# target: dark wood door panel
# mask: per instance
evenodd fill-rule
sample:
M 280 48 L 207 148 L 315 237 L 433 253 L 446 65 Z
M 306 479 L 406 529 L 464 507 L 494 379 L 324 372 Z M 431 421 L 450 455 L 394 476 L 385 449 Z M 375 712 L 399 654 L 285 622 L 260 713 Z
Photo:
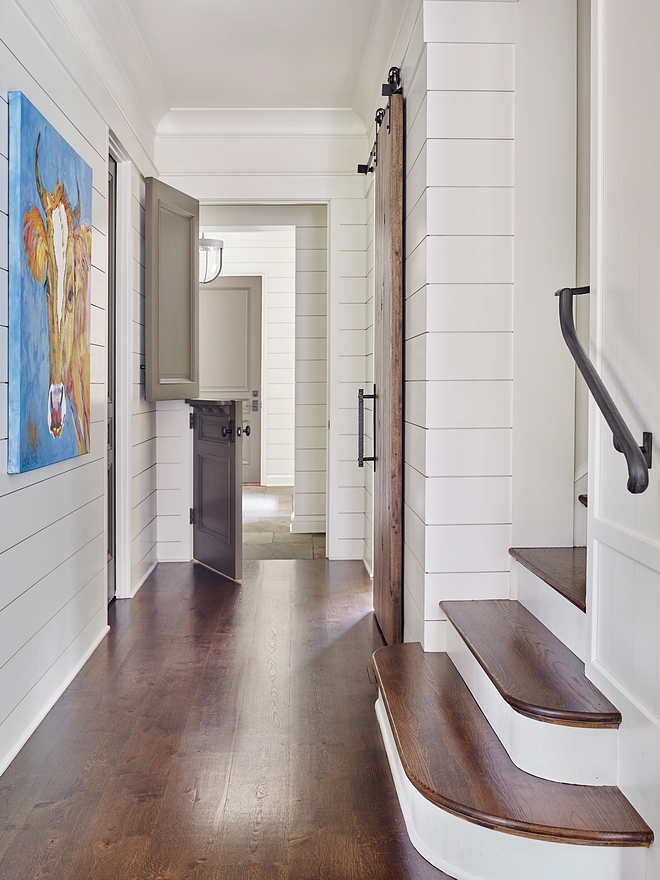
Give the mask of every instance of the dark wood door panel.
M 387 110 L 377 136 L 375 236 L 374 379 L 376 394 L 376 420 L 374 490 L 374 609 L 379 626 L 388 644 L 403 641 L 403 291 L 403 94 L 394 94 L 390 98 Z
M 200 453 L 197 457 L 197 468 L 200 486 L 199 492 L 200 502 L 198 510 L 199 520 L 199 529 L 213 538 L 227 544 L 232 540 L 231 505 L 231 462 L 227 459 L 221 459 L 215 456 L 206 456 Z
M 241 402 L 215 403 L 217 402 L 194 402 L 194 458 L 193 559 L 235 580 L 242 578 L 242 459 Z

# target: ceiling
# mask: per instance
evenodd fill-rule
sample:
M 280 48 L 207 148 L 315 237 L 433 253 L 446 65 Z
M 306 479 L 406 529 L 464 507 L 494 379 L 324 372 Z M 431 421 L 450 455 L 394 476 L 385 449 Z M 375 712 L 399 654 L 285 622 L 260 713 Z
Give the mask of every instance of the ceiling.
M 145 104 L 157 104 L 160 112 L 175 108 L 355 108 L 357 84 L 366 58 L 375 54 L 369 43 L 381 43 L 385 32 L 386 52 L 392 44 L 407 0 L 262 0 L 81 0 L 104 34 L 110 48 Z M 150 116 L 154 106 L 145 107 Z

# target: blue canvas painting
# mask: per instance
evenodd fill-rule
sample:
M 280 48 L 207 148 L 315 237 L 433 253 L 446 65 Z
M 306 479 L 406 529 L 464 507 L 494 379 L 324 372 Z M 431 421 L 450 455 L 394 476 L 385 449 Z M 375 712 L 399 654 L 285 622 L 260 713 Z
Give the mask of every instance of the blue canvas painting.
M 9 168 L 9 414 L 8 473 L 21 473 L 87 453 L 90 447 L 90 359 L 89 342 L 92 223 L 92 170 L 21 92 L 9 92 L 10 155 Z

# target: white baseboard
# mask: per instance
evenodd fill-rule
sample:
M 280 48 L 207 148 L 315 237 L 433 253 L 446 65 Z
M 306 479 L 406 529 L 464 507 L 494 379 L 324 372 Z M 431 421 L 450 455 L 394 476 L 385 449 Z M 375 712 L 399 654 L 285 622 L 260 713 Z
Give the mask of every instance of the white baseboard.
M 289 530 L 293 533 L 326 533 L 326 520 L 325 516 L 301 516 L 293 513 Z
M 266 487 L 291 487 L 293 492 L 294 482 L 294 474 L 282 475 L 268 476 L 263 484 Z
M 155 561 L 138 582 L 132 587 L 130 598 L 134 598 L 138 591 L 154 570 L 158 564 L 158 561 Z
M 0 777 L 14 759 L 55 704 L 86 663 L 110 630 L 110 626 L 106 625 L 65 678 L 29 723 L 11 749 L 0 761 Z

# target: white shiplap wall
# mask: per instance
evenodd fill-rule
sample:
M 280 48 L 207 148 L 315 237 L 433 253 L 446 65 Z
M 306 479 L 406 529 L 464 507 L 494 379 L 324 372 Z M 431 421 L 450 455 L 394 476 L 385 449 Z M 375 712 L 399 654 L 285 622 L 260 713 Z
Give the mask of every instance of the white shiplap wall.
M 331 208 L 330 239 L 332 252 L 330 265 L 337 282 L 337 295 L 331 304 L 334 316 L 332 320 L 332 358 L 337 367 L 336 408 L 332 407 L 331 418 L 338 421 L 338 460 L 331 463 L 329 486 L 336 500 L 334 505 L 338 512 L 336 529 L 329 544 L 331 553 L 341 558 L 365 558 L 365 502 L 364 491 L 366 470 L 357 467 L 357 394 L 360 387 L 365 388 L 368 377 L 366 351 L 367 245 L 367 201 L 362 198 L 334 200 Z
M 81 45 L 100 47 L 90 19 L 82 13 L 75 21 L 76 36 L 53 4 L 16 3 L 8 0 L 2 4 L 2 27 L 0 31 L 0 537 L 0 766 L 2 770 L 107 631 L 105 515 L 107 245 L 106 241 L 108 125 L 112 127 L 123 160 L 132 155 L 144 173 L 152 173 L 153 135 L 149 136 L 150 125 L 131 97 L 118 102 L 125 79 L 113 60 L 101 49 L 92 56 L 81 51 Z M 6 475 L 7 197 L 7 91 L 20 89 L 94 169 L 91 345 L 91 451 L 88 455 L 21 475 Z M 139 302 L 144 291 L 142 212 L 127 199 L 123 229 L 134 228 L 123 253 L 127 276 L 134 257 L 134 281 L 122 280 L 121 295 L 132 302 L 136 323 L 144 324 L 144 311 Z M 118 588 L 123 596 L 139 585 L 150 550 L 143 547 L 148 528 L 141 498 L 135 484 L 125 490 L 132 495 L 131 547 L 126 539 L 126 565 Z M 149 456 L 136 451 L 149 437 L 150 428 L 135 424 L 124 428 L 127 442 L 142 464 L 132 471 L 136 477 L 149 471 Z M 143 333 L 131 344 L 126 328 L 125 350 L 137 352 L 129 368 L 137 386 Z M 138 174 L 132 184 L 136 203 L 142 201 L 143 187 Z M 140 413 L 135 394 L 132 411 Z
M 295 457 L 294 510 L 291 526 L 293 533 L 317 533 L 326 531 L 327 388 L 327 210 L 325 205 L 314 206 L 310 205 L 301 212 L 296 228 L 295 365 Z
M 427 651 L 444 649 L 444 628 L 438 602 L 444 598 L 508 597 L 511 506 L 513 228 L 513 171 L 514 5 L 509 3 L 429 2 L 423 4 L 402 68 L 407 104 L 406 208 L 406 300 L 405 593 L 404 597 L 405 639 L 421 641 Z
M 51 58 L 43 73 L 51 71 L 51 78 L 40 85 L 25 67 L 30 65 L 30 54 L 23 54 L 19 62 L 4 40 L 33 37 L 25 23 L 15 32 L 9 19 L 3 25 L 0 55 L 0 265 L 0 531 L 0 755 L 0 771 L 4 768 L 106 632 L 104 502 L 105 458 L 106 167 L 107 133 L 101 119 L 79 93 L 64 95 L 61 90 L 63 74 Z M 94 169 L 91 344 L 91 452 L 87 455 L 21 475 L 6 475 L 7 425 L 7 279 L 8 161 L 7 92 L 11 89 L 21 90 Z M 34 49 L 45 53 L 45 46 Z

